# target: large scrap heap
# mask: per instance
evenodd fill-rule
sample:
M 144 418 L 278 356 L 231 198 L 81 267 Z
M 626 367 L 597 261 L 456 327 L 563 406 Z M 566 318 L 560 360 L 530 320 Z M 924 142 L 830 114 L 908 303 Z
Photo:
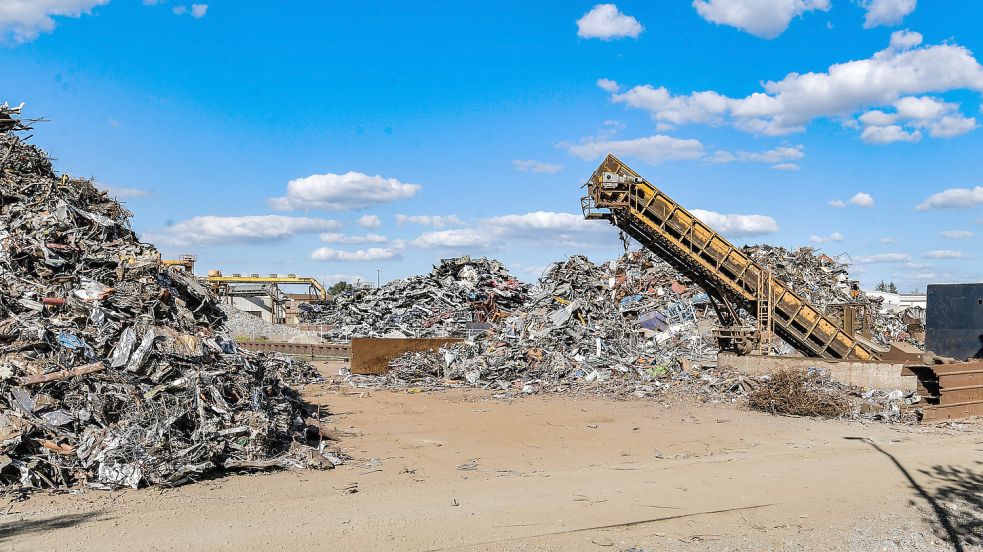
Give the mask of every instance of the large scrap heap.
M 308 433 L 315 437 L 318 424 L 288 383 L 312 379 L 312 367 L 283 357 L 249 353 L 238 348 L 227 331 L 215 297 L 188 273 L 165 268 L 155 247 L 140 242 L 129 226 L 130 213 L 87 180 L 56 174 L 45 152 L 23 141 L 17 132 L 29 129 L 11 108 L 0 106 L 0 487 L 62 487 L 85 483 L 101 487 L 181 484 L 215 471 L 280 467 L 328 467 L 333 464 L 325 450 L 307 445 Z
M 722 345 L 746 352 L 764 349 L 775 334 L 804 354 L 816 357 L 867 360 L 879 358 L 876 350 L 842 328 L 838 323 L 745 253 L 613 156 L 609 155 L 588 181 L 588 196 L 582 200 L 585 218 L 607 220 L 662 258 L 702 287 L 710 297 L 721 323 L 717 333 Z M 747 328 L 742 323 L 741 311 L 752 314 L 756 321 L 756 328 Z

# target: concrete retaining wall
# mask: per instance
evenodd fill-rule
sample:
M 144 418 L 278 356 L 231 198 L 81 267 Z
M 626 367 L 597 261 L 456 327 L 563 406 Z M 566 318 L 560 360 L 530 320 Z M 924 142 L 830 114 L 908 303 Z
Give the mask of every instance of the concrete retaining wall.
M 903 363 L 886 361 L 872 362 L 845 361 L 798 357 L 768 356 L 741 356 L 727 352 L 721 352 L 718 356 L 717 366 L 730 369 L 754 376 L 770 374 L 785 369 L 805 371 L 814 367 L 829 372 L 833 380 L 860 387 L 892 390 L 899 389 L 906 391 L 914 391 L 917 384 L 916 378 L 911 376 L 901 376 Z

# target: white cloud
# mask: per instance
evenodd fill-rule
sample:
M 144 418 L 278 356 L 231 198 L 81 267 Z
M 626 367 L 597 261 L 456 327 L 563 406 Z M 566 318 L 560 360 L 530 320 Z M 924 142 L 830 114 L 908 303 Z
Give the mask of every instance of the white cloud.
M 183 5 L 178 5 L 173 8 L 172 11 L 175 15 L 182 15 L 186 14 L 188 10 L 187 6 Z
M 907 97 L 965 89 L 983 91 L 983 69 L 967 48 L 949 43 L 921 47 L 922 35 L 907 31 L 893 32 L 889 47 L 867 58 L 831 65 L 826 72 L 790 73 L 780 80 L 764 82 L 762 91 L 740 98 L 732 98 L 713 91 L 703 91 L 682 95 L 674 95 L 664 87 L 641 85 L 610 95 L 611 101 L 650 112 L 655 122 L 676 125 L 688 124 L 729 125 L 746 132 L 768 135 L 783 135 L 803 131 L 812 120 L 826 117 L 840 120 L 859 112 L 868 112 L 877 107 L 890 106 L 902 111 L 911 101 L 902 100 Z M 906 112 L 873 114 L 867 117 L 865 126 L 907 125 L 903 135 L 895 131 L 868 131 L 867 140 L 893 138 L 914 139 L 917 128 L 926 128 L 935 137 L 951 136 L 975 127 L 976 121 L 958 114 L 958 105 L 942 103 L 945 114 L 935 119 L 911 119 L 912 113 Z M 954 117 L 943 122 L 943 117 Z
M 800 166 L 794 163 L 782 163 L 771 166 L 771 170 L 788 171 L 796 171 L 800 170 Z
M 903 18 L 915 10 L 916 6 L 916 0 L 860 0 L 859 3 L 862 8 L 867 11 L 865 17 L 864 28 L 871 28 L 882 25 L 891 26 L 897 25 L 901 23 Z
M 828 236 L 822 236 L 814 235 L 810 236 L 810 242 L 819 244 L 833 242 L 838 242 L 843 241 L 844 237 L 839 232 L 835 232 Z
M 867 256 L 863 256 L 857 257 L 854 261 L 859 264 L 890 263 L 897 263 L 911 260 L 911 256 L 909 254 L 901 253 L 886 253 L 884 254 L 878 254 Z
M 703 145 L 696 139 L 681 139 L 663 135 L 655 135 L 649 137 L 627 140 L 599 140 L 589 139 L 582 143 L 574 145 L 567 145 L 568 151 L 581 159 L 589 160 L 598 158 L 610 152 L 620 156 L 629 156 L 634 157 L 644 162 L 655 165 L 674 160 L 698 159 L 704 157 L 705 153 Z
M 865 127 L 861 137 L 867 143 L 887 143 L 899 141 L 907 141 L 912 142 L 920 140 L 922 136 L 920 129 L 927 129 L 933 138 L 949 138 L 961 135 L 973 130 L 977 127 L 976 118 L 966 117 L 959 112 L 959 104 L 946 102 L 929 96 L 906 96 L 894 102 L 895 112 L 887 112 L 877 109 L 868 111 L 860 115 L 857 120 Z
M 861 134 L 861 139 L 867 143 L 885 144 L 902 141 L 907 142 L 919 142 L 922 136 L 920 131 L 916 130 L 908 132 L 898 125 L 890 125 L 888 126 L 871 126 L 864 129 Z
M 778 36 L 785 31 L 793 18 L 809 11 L 818 10 L 827 11 L 830 6 L 829 0 L 694 0 L 692 4 L 700 16 L 713 23 L 735 27 L 760 38 L 770 39 Z
M 192 4 L 191 8 L 190 13 L 193 18 L 199 19 L 205 16 L 209 7 L 207 4 Z
M 863 208 L 871 208 L 875 206 L 875 202 L 873 197 L 869 194 L 864 192 L 859 192 L 852 197 L 849 202 L 854 205 Z
M 887 237 L 884 238 L 882 238 L 879 240 L 881 243 L 888 244 L 900 244 L 899 240 L 893 238 Z
M 952 188 L 932 195 L 916 207 L 917 210 L 923 211 L 933 209 L 945 209 L 970 208 L 983 203 L 983 186 L 978 186 L 974 188 Z
M 617 82 L 609 79 L 601 78 L 596 81 L 597 86 L 603 90 L 610 93 L 614 93 L 618 91 L 620 87 Z
M 286 196 L 269 198 L 268 205 L 277 210 L 311 210 L 315 209 L 334 210 L 347 210 L 364 208 L 374 205 L 413 197 L 423 186 L 416 184 L 404 183 L 394 178 L 385 178 L 379 175 L 371 176 L 357 172 L 351 171 L 344 174 L 327 173 L 313 175 L 288 181 Z
M 370 261 L 392 261 L 401 260 L 402 256 L 397 250 L 389 248 L 369 248 L 364 250 L 348 251 L 338 250 L 327 247 L 322 247 L 312 252 L 310 256 L 311 260 L 324 261 L 353 262 Z
M 941 236 L 951 239 L 963 239 L 971 237 L 974 235 L 973 232 L 966 230 L 950 230 L 941 232 Z
M 838 208 L 845 208 L 847 204 L 843 201 L 838 199 L 828 200 L 827 204 L 829 207 Z
M 240 216 L 215 216 L 209 215 L 196 217 L 175 224 L 157 233 L 151 233 L 143 237 L 152 242 L 156 241 L 174 246 L 211 245 L 238 243 L 265 243 L 282 241 L 297 234 L 321 232 L 338 229 L 342 226 L 338 221 L 314 218 L 273 215 Z
M 464 252 L 475 250 L 500 250 L 519 245 L 530 247 L 579 249 L 612 247 L 618 245 L 616 231 L 608 225 L 586 220 L 579 214 L 538 211 L 529 213 L 498 216 L 480 220 L 473 228 L 467 228 L 428 232 L 409 243 L 420 248 L 454 250 Z
M 514 160 L 513 165 L 515 169 L 522 172 L 545 173 L 551 174 L 561 171 L 563 167 L 557 164 L 552 164 L 531 160 Z
M 439 215 L 414 215 L 396 214 L 395 218 L 397 225 L 402 226 L 406 224 L 413 224 L 432 227 L 438 229 L 450 226 L 463 226 L 464 222 L 455 214 L 443 216 Z
M 376 228 L 380 226 L 381 222 L 380 218 L 375 215 L 366 214 L 360 217 L 357 221 L 358 225 L 364 228 Z
M 635 18 L 621 13 L 614 4 L 598 4 L 577 21 L 578 31 L 577 35 L 582 38 L 598 38 L 604 40 L 608 40 L 627 37 L 635 38 L 643 31 L 643 27 Z
M 386 237 L 378 234 L 356 235 L 345 235 L 334 231 L 329 233 L 324 233 L 320 235 L 320 240 L 325 243 L 334 244 L 352 244 L 383 243 L 389 241 Z
M 20 43 L 34 40 L 42 33 L 51 33 L 57 25 L 53 17 L 67 17 L 78 18 L 85 14 L 91 14 L 92 8 L 107 4 L 110 0 L 5 0 L 0 3 L 0 38 Z
M 428 232 L 409 242 L 414 246 L 426 249 L 490 249 L 494 243 L 493 236 L 487 233 L 468 228 Z
M 779 227 L 776 221 L 771 217 L 762 215 L 734 214 L 724 214 L 698 209 L 691 210 L 693 215 L 702 220 L 713 229 L 723 234 L 734 237 L 746 237 L 759 236 L 779 232 Z
M 967 259 L 971 257 L 961 251 L 951 250 L 933 250 L 925 253 L 923 257 L 935 259 Z

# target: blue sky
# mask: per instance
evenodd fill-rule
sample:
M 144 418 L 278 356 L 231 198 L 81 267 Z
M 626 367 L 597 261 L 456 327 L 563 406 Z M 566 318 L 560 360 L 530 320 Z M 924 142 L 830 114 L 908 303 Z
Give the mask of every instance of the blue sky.
M 983 132 L 979 129 L 983 71 L 975 54 L 983 51 L 983 4 L 950 0 L 736 0 L 511 3 L 403 2 L 52 0 L 43 3 L 0 0 L 1 102 L 25 103 L 24 114 L 51 119 L 35 128 L 34 141 L 52 153 L 60 170 L 94 178 L 117 194 L 135 214 L 134 227 L 167 255 L 197 253 L 201 269 L 219 268 L 227 272 L 296 273 L 331 279 L 347 275 L 387 279 L 425 272 L 439 258 L 465 253 L 498 257 L 523 278 L 532 279 L 550 262 L 580 252 L 599 262 L 618 254 L 616 233 L 601 223 L 579 220 L 580 187 L 606 152 L 612 151 L 686 207 L 698 210 L 735 242 L 810 245 L 854 261 L 852 272 L 870 287 L 880 279 L 894 280 L 905 291 L 935 282 L 980 281 L 983 215 Z

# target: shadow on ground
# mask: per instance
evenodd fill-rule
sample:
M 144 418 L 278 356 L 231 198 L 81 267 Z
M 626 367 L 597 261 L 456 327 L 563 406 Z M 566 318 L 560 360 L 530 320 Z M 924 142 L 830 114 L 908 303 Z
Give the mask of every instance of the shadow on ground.
M 932 512 L 925 520 L 935 531 L 938 537 L 949 543 L 955 552 L 964 552 L 967 545 L 974 546 L 983 545 L 983 473 L 972 469 L 954 466 L 935 466 L 928 470 L 919 471 L 932 481 L 929 485 L 919 484 L 907 469 L 896 458 L 868 438 L 846 437 L 846 439 L 864 442 L 888 458 L 908 481 L 910 486 L 928 507 Z M 912 504 L 918 506 L 919 502 L 913 499 Z M 983 461 L 976 464 L 983 465 Z
M 46 518 L 0 523 L 0 543 L 21 536 L 54 530 L 70 528 L 88 521 L 95 521 L 101 519 L 102 511 L 61 515 Z
M 983 546 L 983 472 L 955 466 L 935 466 L 928 470 L 919 470 L 922 474 L 931 480 L 929 495 L 934 502 L 947 514 L 948 524 L 955 536 L 961 541 L 961 545 Z M 940 537 L 947 536 L 944 523 L 932 523 Z M 977 462 L 977 466 L 983 466 L 983 462 Z

